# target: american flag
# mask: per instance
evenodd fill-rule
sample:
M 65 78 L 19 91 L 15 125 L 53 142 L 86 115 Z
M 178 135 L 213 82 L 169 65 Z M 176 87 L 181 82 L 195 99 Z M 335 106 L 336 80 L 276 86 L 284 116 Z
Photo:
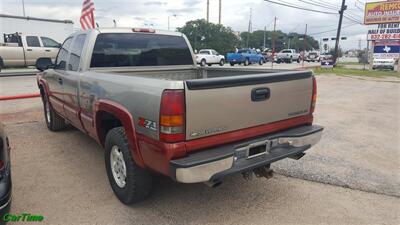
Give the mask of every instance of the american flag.
M 92 29 L 94 29 L 95 28 L 94 15 L 93 11 L 95 10 L 94 5 L 95 4 L 91 1 L 93 0 L 84 0 L 82 7 L 81 15 L 80 20 L 81 26 L 83 30 Z

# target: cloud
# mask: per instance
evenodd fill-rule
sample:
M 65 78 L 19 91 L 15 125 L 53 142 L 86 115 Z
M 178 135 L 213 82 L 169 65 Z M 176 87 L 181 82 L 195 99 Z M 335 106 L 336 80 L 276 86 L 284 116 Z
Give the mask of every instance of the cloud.
M 184 25 L 186 21 L 197 19 L 202 19 L 206 17 L 206 0 L 137 0 L 133 1 L 129 0 L 110 1 L 106 0 L 93 0 L 96 8 L 95 15 L 96 21 L 101 26 L 113 26 L 113 20 L 115 19 L 118 26 L 141 27 L 151 24 L 157 29 L 167 29 L 168 20 L 167 17 L 177 13 L 178 17 L 170 17 L 170 22 L 171 28 L 179 27 Z M 253 30 L 262 29 L 267 25 L 267 30 L 273 30 L 273 18 L 277 15 L 277 29 L 286 32 L 293 32 L 304 33 L 305 24 L 308 24 L 308 33 L 318 33 L 322 31 L 334 30 L 337 26 L 338 20 L 338 15 L 329 15 L 298 10 L 269 3 L 262 0 L 222 0 L 222 23 L 226 26 L 232 27 L 236 31 L 246 31 L 248 27 L 250 8 L 252 8 L 253 13 L 252 18 Z M 28 16 L 64 20 L 66 19 L 74 21 L 74 27 L 79 28 L 79 18 L 83 0 L 30 0 L 25 2 L 25 8 Z M 341 42 L 341 46 L 345 48 L 359 47 L 357 41 L 360 37 L 364 40 L 366 39 L 367 26 L 356 25 L 343 29 L 343 35 L 348 36 L 348 41 Z M 1 0 L 0 13 L 15 15 L 22 15 L 21 1 L 9 0 Z M 210 22 L 218 23 L 219 0 L 210 0 Z M 345 12 L 361 20 L 362 15 L 361 11 L 356 9 L 353 4 L 348 3 L 348 10 Z M 335 36 L 336 32 L 330 31 L 314 36 L 318 39 L 325 37 Z M 306 6 L 308 8 L 313 7 L 310 5 L 306 5 L 300 1 L 287 1 L 293 4 Z M 329 5 L 336 5 L 339 7 L 341 0 L 330 0 Z M 344 27 L 355 22 L 344 19 Z M 366 46 L 366 42 L 362 41 L 362 46 Z
M 155 5 L 159 6 L 163 5 L 167 5 L 167 2 L 155 1 L 150 1 L 146 2 L 142 3 L 142 4 L 147 6 L 150 5 Z

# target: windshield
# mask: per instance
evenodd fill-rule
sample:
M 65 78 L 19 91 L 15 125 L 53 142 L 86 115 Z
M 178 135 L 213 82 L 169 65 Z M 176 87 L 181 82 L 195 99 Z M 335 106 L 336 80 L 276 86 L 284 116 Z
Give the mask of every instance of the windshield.
M 139 66 L 155 66 L 178 65 L 192 65 L 193 61 L 191 53 L 187 44 L 184 38 L 180 36 L 158 35 L 153 34 L 123 33 L 105 33 L 98 35 L 94 48 L 91 61 L 91 67 L 116 67 Z
M 282 50 L 282 53 L 291 53 L 293 51 L 289 50 Z
M 204 51 L 200 51 L 199 54 L 209 54 L 209 51 L 203 50 Z

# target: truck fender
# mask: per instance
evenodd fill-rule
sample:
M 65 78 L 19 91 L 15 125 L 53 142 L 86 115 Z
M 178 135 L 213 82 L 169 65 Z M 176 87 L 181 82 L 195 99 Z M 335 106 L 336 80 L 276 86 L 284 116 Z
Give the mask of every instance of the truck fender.
M 120 104 L 109 100 L 98 100 L 95 104 L 94 123 L 94 127 L 98 137 L 99 142 L 104 146 L 104 141 L 105 137 L 102 137 L 101 132 L 101 122 L 98 117 L 100 110 L 111 114 L 117 118 L 121 122 L 123 127 L 124 127 L 125 131 L 131 151 L 134 160 L 137 165 L 143 168 L 145 167 L 143 159 L 140 152 L 139 146 L 137 140 L 136 131 L 134 123 L 134 119 L 130 112 L 126 108 Z
M 48 86 L 46 80 L 42 79 L 39 76 L 37 80 L 38 86 L 39 90 L 40 88 L 40 93 L 42 97 L 47 97 L 47 99 L 49 95 L 49 91 Z M 42 92 L 43 90 L 43 94 Z

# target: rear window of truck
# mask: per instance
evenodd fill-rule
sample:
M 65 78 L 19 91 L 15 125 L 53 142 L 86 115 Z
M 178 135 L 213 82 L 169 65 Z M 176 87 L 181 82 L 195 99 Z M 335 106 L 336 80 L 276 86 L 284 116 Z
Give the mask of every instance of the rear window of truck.
M 155 34 L 123 33 L 104 33 L 97 36 L 96 42 L 93 51 L 91 62 L 91 67 L 117 67 L 140 66 L 155 66 L 178 65 L 192 65 L 193 61 L 191 53 L 187 44 L 184 38 L 180 36 L 160 35 Z

